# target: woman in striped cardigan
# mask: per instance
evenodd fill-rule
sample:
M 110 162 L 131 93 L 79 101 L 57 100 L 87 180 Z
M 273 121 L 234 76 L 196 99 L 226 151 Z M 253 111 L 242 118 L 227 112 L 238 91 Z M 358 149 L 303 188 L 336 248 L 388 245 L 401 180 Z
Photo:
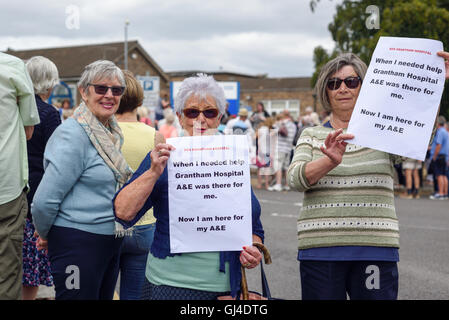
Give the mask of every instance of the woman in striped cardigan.
M 353 54 L 347 52 L 330 61 L 322 68 L 316 87 L 318 97 L 325 110 L 331 113 L 330 120 L 322 125 L 305 129 L 298 140 L 293 159 L 288 171 L 289 185 L 304 193 L 303 207 L 298 219 L 298 255 L 303 299 L 346 299 L 347 295 L 352 299 L 396 299 L 398 291 L 399 231 L 394 201 L 394 163 L 401 161 L 400 157 L 383 152 L 350 144 L 344 141 L 354 137 L 346 132 L 367 68 L 366 64 Z M 437 52 L 445 61 L 445 78 L 449 79 L 449 52 Z
M 397 157 L 383 152 L 350 144 L 344 141 L 353 138 L 346 130 L 368 66 L 354 54 L 348 53 L 341 55 L 329 62 L 323 67 L 317 82 L 317 91 L 320 101 L 325 109 L 331 112 L 330 120 L 322 125 L 305 129 L 298 141 L 293 159 L 288 172 L 289 185 L 304 193 L 304 202 L 298 221 L 298 230 L 300 271 L 303 299 L 346 299 L 347 293 L 351 299 L 396 299 L 398 288 L 398 273 L 397 269 L 399 241 L 398 221 L 395 210 L 393 185 L 394 169 L 393 165 Z

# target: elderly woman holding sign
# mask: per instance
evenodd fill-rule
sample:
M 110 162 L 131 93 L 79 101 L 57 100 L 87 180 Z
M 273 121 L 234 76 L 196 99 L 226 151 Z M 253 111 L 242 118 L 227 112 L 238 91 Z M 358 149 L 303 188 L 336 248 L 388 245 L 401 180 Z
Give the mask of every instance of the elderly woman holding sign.
M 219 296 L 231 293 L 235 297 L 239 289 L 241 277 L 240 265 L 249 268 L 253 268 L 259 264 L 262 256 L 258 249 L 250 244 L 241 251 L 219 252 L 197 252 L 178 254 L 171 254 L 170 249 L 169 208 L 168 179 L 166 165 L 174 146 L 160 143 L 148 154 L 130 180 L 117 194 L 113 201 L 117 220 L 126 227 L 131 226 L 144 213 L 152 206 L 157 220 L 154 239 L 147 262 L 146 276 L 148 281 L 144 290 L 144 299 L 158 300 L 163 299 L 215 299 Z M 216 133 L 222 115 L 225 111 L 226 102 L 223 91 L 212 77 L 203 75 L 184 79 L 175 100 L 175 109 L 183 129 L 183 136 L 211 135 Z M 260 205 L 252 190 L 251 195 L 252 225 L 253 242 L 262 242 L 264 235 L 260 219 Z M 211 210 L 220 210 L 220 208 L 211 208 Z
M 393 175 L 394 156 L 383 152 L 348 144 L 344 140 L 350 139 L 354 136 L 346 132 L 367 68 L 366 64 L 352 53 L 343 54 L 328 62 L 322 69 L 316 85 L 317 94 L 324 108 L 331 113 L 329 121 L 320 126 L 306 128 L 298 140 L 293 159 L 288 171 L 289 185 L 304 193 L 303 205 L 298 221 L 298 229 L 300 272 L 303 299 L 346 299 L 346 293 L 352 299 L 397 299 L 398 275 L 397 268 L 399 241 L 398 220 L 394 208 Z
M 399 230 L 394 201 L 394 171 L 393 164 L 399 157 L 379 151 L 350 144 L 344 141 L 355 137 L 346 130 L 358 97 L 367 66 L 355 54 L 345 53 L 330 61 L 323 67 L 316 85 L 317 94 L 324 108 L 331 113 L 330 120 L 322 125 L 305 129 L 299 138 L 288 174 L 290 186 L 304 193 L 303 205 L 298 221 L 298 255 L 303 299 L 346 299 L 347 293 L 351 299 L 396 299 L 398 290 Z

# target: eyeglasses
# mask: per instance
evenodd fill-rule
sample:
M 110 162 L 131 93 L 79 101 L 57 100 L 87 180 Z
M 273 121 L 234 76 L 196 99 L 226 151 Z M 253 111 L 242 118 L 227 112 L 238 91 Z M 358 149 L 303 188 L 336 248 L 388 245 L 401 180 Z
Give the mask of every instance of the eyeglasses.
M 360 77 L 348 77 L 343 80 L 338 78 L 333 78 L 328 80 L 327 84 L 327 88 L 330 90 L 336 90 L 340 88 L 342 82 L 344 81 L 345 84 L 347 88 L 353 89 L 357 88 L 362 81 Z
M 103 85 L 99 85 L 88 83 L 89 86 L 93 86 L 96 93 L 100 95 L 105 95 L 109 89 L 111 89 L 112 95 L 115 96 L 120 96 L 124 93 L 125 87 L 119 86 L 113 86 L 111 87 Z
M 201 110 L 194 108 L 188 108 L 183 110 L 184 115 L 188 118 L 193 119 L 199 117 L 200 113 L 203 113 L 204 116 L 209 119 L 212 119 L 218 116 L 219 112 L 217 109 L 213 108 L 202 110 Z

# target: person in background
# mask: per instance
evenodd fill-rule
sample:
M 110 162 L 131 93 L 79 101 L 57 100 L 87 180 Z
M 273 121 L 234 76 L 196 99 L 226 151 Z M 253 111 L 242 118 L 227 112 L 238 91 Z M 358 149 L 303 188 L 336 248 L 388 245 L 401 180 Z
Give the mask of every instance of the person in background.
M 239 111 L 237 117 L 228 121 L 224 130 L 223 129 L 224 134 L 246 135 L 249 148 L 250 159 L 255 159 L 256 157 L 255 132 L 248 118 L 248 111 L 245 107 L 241 107 Z
M 25 221 L 28 209 L 27 198 L 29 173 L 28 172 L 27 140 L 31 139 L 35 125 L 40 122 L 39 115 L 34 96 L 33 84 L 23 61 L 16 57 L 0 52 L 0 177 L 0 292 L 0 300 L 20 300 L 22 296 L 22 245 Z
M 119 107 L 116 114 L 116 118 L 124 136 L 124 142 L 122 148 L 122 153 L 132 170 L 135 171 L 148 152 L 152 150 L 156 144 L 165 142 L 163 136 L 152 127 L 137 121 L 137 108 L 142 105 L 144 97 L 143 88 L 130 71 L 123 71 L 125 77 L 126 89 L 120 101 Z M 149 209 L 134 226 L 131 235 L 125 235 L 120 255 L 120 300 L 139 300 L 142 296 L 142 290 L 145 278 L 145 267 L 147 258 L 153 239 L 155 227 L 155 219 L 153 213 L 153 209 Z
M 171 113 L 166 115 L 165 119 L 165 123 L 164 123 L 159 127 L 159 131 L 166 139 L 169 138 L 177 137 L 178 135 L 178 131 L 174 124 L 175 120 L 175 117 L 173 113 Z
M 274 121 L 271 117 L 267 117 L 263 122 L 259 124 L 259 127 L 256 131 L 256 144 L 257 148 L 256 152 L 257 156 L 256 160 L 257 172 L 257 184 L 256 188 L 261 189 L 263 183 L 267 191 L 269 188 L 269 181 L 271 177 L 274 173 L 273 166 L 274 146 L 273 139 L 276 132 L 273 128 Z
M 436 53 L 445 60 L 445 70 L 446 71 L 445 75 L 445 79 L 448 80 L 449 78 L 449 52 L 442 51 L 440 52 Z M 447 161 L 447 171 L 446 175 L 448 182 L 449 180 L 449 160 L 448 158 Z M 449 135 L 449 126 L 445 126 L 448 132 Z M 447 197 L 449 198 L 449 191 L 448 189 Z M 447 153 L 448 155 L 449 153 L 449 149 Z M 447 125 L 447 123 L 445 124 Z M 449 156 L 447 157 L 449 158 Z M 448 188 L 449 190 L 449 187 Z
M 248 110 L 245 108 L 240 108 L 237 118 L 229 120 L 226 125 L 225 133 L 228 134 L 246 134 L 250 136 L 251 137 L 253 137 L 255 133 L 251 124 L 251 123 L 248 118 Z
M 172 125 L 176 130 L 176 134 L 179 135 L 179 134 L 182 130 L 182 128 L 179 122 L 179 120 L 175 115 L 173 110 L 171 107 L 167 107 L 169 108 L 164 109 L 164 118 L 158 121 L 157 131 L 161 131 L 160 130 L 168 121 L 169 118 L 172 124 Z M 170 126 L 169 129 L 170 133 L 172 133 L 172 130 Z
M 164 96 L 159 98 L 159 102 L 155 110 L 155 125 L 158 126 L 158 122 L 164 118 L 164 110 L 169 107 L 170 101 L 169 103 L 168 95 L 165 94 Z
M 307 106 L 305 109 L 305 115 L 310 117 L 310 120 L 314 126 L 318 125 L 320 124 L 320 120 L 319 116 L 314 110 L 312 106 Z
M 421 180 L 420 178 L 419 171 L 422 167 L 422 161 L 414 159 L 407 158 L 402 164 L 402 168 L 404 169 L 406 184 L 406 193 L 400 195 L 401 198 L 410 199 L 414 199 L 412 198 L 419 199 L 420 197 L 419 192 Z
M 147 124 L 145 125 L 153 126 L 152 123 L 151 119 L 148 117 L 148 113 L 149 113 L 147 108 L 143 106 L 139 106 L 136 111 L 137 113 L 137 117 L 138 121 Z
M 112 300 L 119 270 L 119 256 L 124 230 L 115 224 L 111 200 L 116 192 L 133 174 L 120 150 L 123 143 L 123 135 L 114 115 L 118 108 L 126 85 L 122 71 L 112 61 L 98 60 L 86 66 L 78 83 L 78 87 L 82 100 L 72 117 L 63 122 L 54 132 L 47 144 L 44 155 L 44 166 L 45 172 L 33 199 L 31 210 L 35 227 L 40 237 L 38 244 L 42 247 L 48 247 L 57 300 Z
M 269 191 L 275 191 L 290 190 L 287 178 L 287 171 L 289 167 L 291 160 L 291 152 L 293 148 L 293 141 L 295 137 L 296 131 L 296 126 L 293 121 L 288 110 L 284 110 L 279 116 L 279 120 L 274 126 L 278 131 L 277 152 L 277 156 L 275 160 L 274 166 L 276 183 L 274 186 L 268 188 Z M 284 172 L 285 174 L 285 182 L 284 187 L 282 182 Z
M 250 119 L 249 119 L 251 123 L 253 128 L 258 128 L 260 123 L 264 122 L 269 116 L 269 113 L 266 111 L 264 106 L 262 102 L 258 102 L 256 106 L 256 109 L 251 116 Z
M 259 264 L 262 257 L 257 247 L 249 243 L 242 251 L 216 252 L 194 252 L 178 254 L 170 254 L 169 202 L 168 179 L 166 164 L 173 146 L 161 142 L 148 154 L 130 180 L 116 195 L 113 201 L 117 221 L 129 228 L 149 209 L 153 206 L 156 219 L 156 228 L 154 240 L 148 257 L 146 275 L 147 281 L 144 291 L 145 299 L 154 300 L 170 299 L 191 300 L 215 300 L 220 296 L 228 295 L 230 291 L 235 298 L 240 287 L 241 273 L 241 266 L 248 268 L 254 268 Z M 212 77 L 201 74 L 194 77 L 186 78 L 182 83 L 175 100 L 175 109 L 184 131 L 182 136 L 196 136 L 217 134 L 217 128 L 220 122 L 221 115 L 225 110 L 225 101 L 224 91 Z M 251 193 L 252 220 L 253 242 L 263 242 L 264 233 L 260 219 L 260 204 L 252 191 Z
M 448 192 L 448 180 L 446 175 L 447 167 L 447 160 L 449 156 L 448 152 L 449 148 L 449 135 L 445 128 L 446 120 L 444 116 L 440 115 L 437 119 L 437 129 L 434 138 L 432 142 L 430 153 L 431 163 L 433 174 L 436 179 L 438 188 L 438 192 L 428 197 L 433 200 L 445 200 L 449 198 L 447 196 Z
M 64 99 L 62 103 L 61 108 L 65 110 L 71 109 L 71 107 L 70 100 L 68 99 Z
M 227 123 L 231 118 L 231 115 L 229 111 L 229 104 L 227 101 L 225 111 L 221 118 L 220 123 L 221 126 L 224 127 L 223 130 L 224 132 L 224 129 Z
M 449 157 L 448 155 L 446 166 L 447 164 L 446 176 L 449 182 Z M 445 128 L 448 133 L 449 136 L 449 123 L 447 122 L 446 121 Z M 447 197 L 449 198 L 449 191 L 448 189 Z M 448 151 L 447 154 L 449 155 L 449 149 L 447 151 Z M 448 149 L 449 147 L 449 146 L 448 144 Z
M 28 207 L 28 212 L 24 230 L 23 251 L 23 267 L 22 292 L 23 300 L 35 300 L 40 285 L 53 286 L 53 279 L 51 274 L 50 263 L 45 250 L 37 250 L 36 243 L 35 230 L 30 209 L 31 202 L 44 173 L 43 163 L 44 151 L 47 143 L 54 131 L 61 123 L 58 110 L 51 105 L 45 102 L 49 97 L 55 85 L 59 84 L 59 77 L 57 68 L 55 64 L 47 58 L 40 56 L 36 56 L 31 58 L 26 62 L 26 66 L 33 83 L 36 102 L 38 108 L 40 123 L 34 127 L 33 137 L 27 143 L 29 175 L 29 183 L 30 189 L 27 195 Z

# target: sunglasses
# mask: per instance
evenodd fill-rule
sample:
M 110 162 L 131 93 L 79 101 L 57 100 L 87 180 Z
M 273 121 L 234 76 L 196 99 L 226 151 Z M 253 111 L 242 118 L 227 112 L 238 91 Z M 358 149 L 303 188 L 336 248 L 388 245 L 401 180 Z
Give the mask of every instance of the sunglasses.
M 188 108 L 183 110 L 184 115 L 188 118 L 193 119 L 199 117 L 200 113 L 203 113 L 204 116 L 209 119 L 212 119 L 218 116 L 219 112 L 218 110 L 213 108 L 202 110 L 201 110 L 194 108 Z
M 345 84 L 347 88 L 353 89 L 357 88 L 362 81 L 360 77 L 348 77 L 343 80 L 338 78 L 333 78 L 328 80 L 327 84 L 327 88 L 330 90 L 336 90 L 340 88 L 342 82 L 344 81 Z
M 124 93 L 125 87 L 120 86 L 116 86 L 108 87 L 110 86 L 99 85 L 88 83 L 88 85 L 93 86 L 96 93 L 100 95 L 105 95 L 109 89 L 111 89 L 112 95 L 115 96 L 120 96 Z

